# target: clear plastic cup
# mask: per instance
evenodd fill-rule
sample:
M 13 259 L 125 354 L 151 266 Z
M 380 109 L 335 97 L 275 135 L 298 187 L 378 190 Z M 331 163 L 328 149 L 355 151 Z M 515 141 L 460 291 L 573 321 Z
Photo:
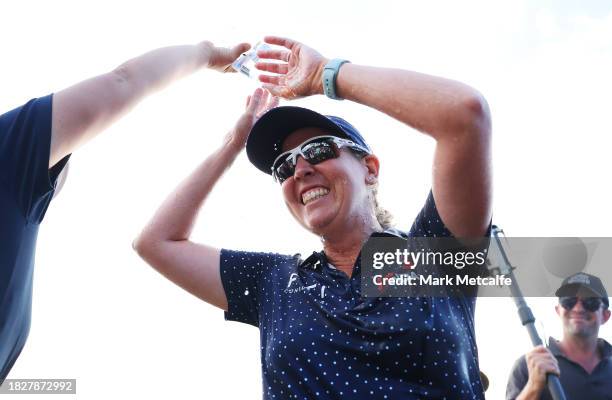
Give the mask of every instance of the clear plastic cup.
M 260 60 L 256 53 L 260 50 L 267 50 L 271 49 L 271 46 L 263 42 L 258 42 L 253 48 L 248 51 L 237 58 L 231 65 L 234 70 L 252 79 L 259 81 L 260 71 L 255 68 L 255 64 Z

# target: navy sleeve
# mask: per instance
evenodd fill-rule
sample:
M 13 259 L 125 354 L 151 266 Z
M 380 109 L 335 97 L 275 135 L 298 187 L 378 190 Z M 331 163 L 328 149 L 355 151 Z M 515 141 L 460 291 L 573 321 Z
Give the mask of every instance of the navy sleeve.
M 37 222 L 41 221 L 52 197 L 57 178 L 69 159 L 68 155 L 49 170 L 49 164 L 51 137 L 52 101 L 52 94 L 44 97 L 33 99 L 23 105 L 0 116 L 0 181 L 2 188 L 14 197 L 25 217 L 29 220 Z
M 506 400 L 514 400 L 520 393 L 523 389 L 527 383 L 528 379 L 528 370 L 525 357 L 524 355 L 515 362 L 508 380 L 506 391 Z
M 432 190 L 430 190 L 427 198 L 423 207 L 415 219 L 410 230 L 410 236 L 439 237 L 452 237 L 453 235 L 444 224 L 438 212 Z M 491 228 L 491 223 L 490 221 L 487 231 L 483 236 L 488 237 L 490 236 Z
M 225 320 L 245 323 L 258 327 L 260 318 L 260 301 L 263 297 L 263 292 L 271 277 L 270 270 L 279 254 L 237 251 L 222 249 L 220 256 L 220 273 L 223 286 L 228 301 L 228 310 L 225 314 Z
M 418 237 L 446 238 L 441 240 L 435 244 L 438 250 L 444 249 L 453 252 L 457 255 L 464 254 L 468 252 L 474 253 L 484 252 L 486 257 L 490 240 L 491 222 L 489 224 L 487 231 L 481 240 L 476 241 L 474 245 L 466 246 L 455 239 L 453 235 L 445 225 L 440 216 L 437 209 L 432 190 L 430 190 L 424 205 L 418 214 L 409 232 L 409 236 Z M 460 269 L 453 267 L 438 267 L 436 272 L 442 275 L 447 274 L 447 275 L 468 274 L 472 277 L 488 275 L 486 264 L 474 264 Z M 475 297 L 477 293 L 477 287 L 473 286 L 456 286 L 465 295 L 469 297 Z
M 409 232 L 409 236 L 426 237 L 451 237 L 452 233 L 447 229 L 438 213 L 431 189 L 425 203 L 415 219 Z

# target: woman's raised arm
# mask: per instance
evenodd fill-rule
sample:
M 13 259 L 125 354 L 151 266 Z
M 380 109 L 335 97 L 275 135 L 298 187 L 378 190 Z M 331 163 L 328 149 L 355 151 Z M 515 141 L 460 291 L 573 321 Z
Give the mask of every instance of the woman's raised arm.
M 339 69 L 335 83 L 335 92 L 338 97 L 357 102 L 378 110 L 434 138 L 436 145 L 433 169 L 433 193 L 438 211 L 448 229 L 456 236 L 479 236 L 485 233 L 491 219 L 492 210 L 491 147 L 491 123 L 488 105 L 479 92 L 460 82 L 407 70 L 375 67 L 345 63 Z M 256 67 L 279 75 L 261 75 L 261 80 L 272 94 L 290 99 L 324 93 L 322 81 L 323 71 L 329 60 L 308 46 L 290 39 L 273 36 L 267 36 L 264 41 L 286 48 L 279 50 L 266 50 L 257 52 L 263 60 Z M 406 167 L 410 166 L 410 154 L 406 153 Z M 264 59 L 276 60 L 272 64 Z
M 278 100 L 261 89 L 257 89 L 247 101 L 246 111 L 239 119 L 234 127 L 227 135 L 223 144 L 196 168 L 167 198 L 133 244 L 134 248 L 142 258 L 167 278 L 204 301 L 227 311 L 227 301 L 220 278 L 219 265 L 220 250 L 207 245 L 194 243 L 189 239 L 197 214 L 215 185 L 245 146 L 246 140 L 253 124 L 261 114 L 278 104 Z

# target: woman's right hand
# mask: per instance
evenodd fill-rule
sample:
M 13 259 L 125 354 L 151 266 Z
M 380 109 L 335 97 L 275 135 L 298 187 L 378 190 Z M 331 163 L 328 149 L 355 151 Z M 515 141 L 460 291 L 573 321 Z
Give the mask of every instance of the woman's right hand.
M 247 100 L 246 110 L 226 137 L 225 147 L 209 155 L 167 198 L 133 244 L 134 248 L 142 258 L 170 280 L 201 299 L 215 306 L 227 311 L 228 305 L 220 274 L 220 250 L 212 246 L 196 243 L 189 239 L 199 211 L 203 206 L 208 196 L 224 172 L 243 148 L 253 125 L 262 114 L 278 104 L 278 100 L 259 87 Z
M 274 73 L 278 75 L 261 74 L 259 78 L 264 85 L 263 87 L 270 91 L 273 95 L 290 100 L 323 93 L 322 76 L 323 70 L 328 60 L 315 50 L 299 42 L 286 38 L 274 36 L 265 36 L 266 43 L 284 47 L 283 49 L 260 50 L 257 54 L 263 61 L 257 63 L 256 68 L 262 71 Z M 273 63 L 266 60 L 273 60 Z
M 226 137 L 226 144 L 234 147 L 239 151 L 245 147 L 248 136 L 255 122 L 265 113 L 279 104 L 279 98 L 271 95 L 267 90 L 257 88 L 252 95 L 248 96 L 246 103 L 246 110 L 238 120 L 233 128 Z

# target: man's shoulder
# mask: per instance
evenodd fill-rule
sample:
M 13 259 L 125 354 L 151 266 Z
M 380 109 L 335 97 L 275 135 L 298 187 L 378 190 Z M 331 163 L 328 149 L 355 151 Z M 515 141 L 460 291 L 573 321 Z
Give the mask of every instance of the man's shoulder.
M 512 367 L 512 372 L 518 371 L 522 372 L 523 371 L 528 371 L 526 359 L 526 354 L 523 354 L 517 358 L 514 363 Z
M 512 367 L 508 380 L 506 388 L 506 399 L 515 399 L 521 392 L 527 383 L 528 379 L 528 370 L 525 355 L 522 355 L 518 358 L 517 358 Z
M 33 98 L 24 103 L 5 112 L 0 112 L 0 129 L 7 130 L 23 124 L 33 119 L 43 118 L 51 114 L 50 113 L 52 108 L 52 101 L 53 95 L 49 93 L 49 95 Z
M 600 353 L 603 358 L 608 358 L 612 359 L 612 346 L 609 342 L 602 338 L 598 338 L 598 346 Z

